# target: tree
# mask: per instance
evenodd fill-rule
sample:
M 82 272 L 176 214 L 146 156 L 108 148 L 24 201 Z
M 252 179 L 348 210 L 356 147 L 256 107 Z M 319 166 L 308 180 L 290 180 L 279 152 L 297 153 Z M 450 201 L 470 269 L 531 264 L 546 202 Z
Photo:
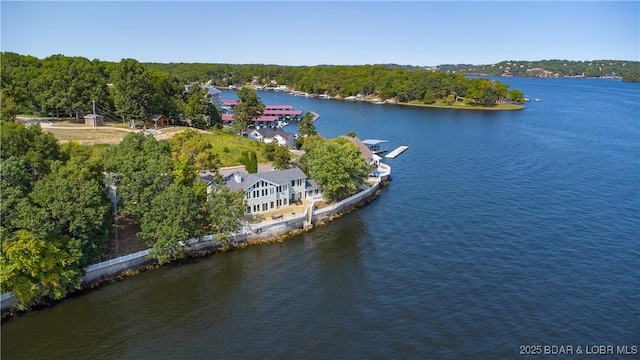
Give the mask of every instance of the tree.
M 291 167 L 291 153 L 287 147 L 280 145 L 276 145 L 275 150 L 273 156 L 273 167 L 280 170 L 287 169 Z
M 210 97 L 206 89 L 195 84 L 190 86 L 186 95 L 186 101 L 183 114 L 185 119 L 191 120 L 191 125 L 200 129 L 204 129 L 209 125 L 211 116 L 218 109 L 214 110 L 215 106 L 211 102 Z
M 324 195 L 335 200 L 345 198 L 358 190 L 359 185 L 363 184 L 368 172 L 368 166 L 365 159 L 361 155 L 358 147 L 344 138 L 338 138 L 334 139 L 317 142 L 310 148 L 306 148 L 308 175 L 315 180 L 322 189 Z
M 61 239 L 66 238 L 78 242 L 81 259 L 81 265 L 86 265 L 101 259 L 102 253 L 107 245 L 109 231 L 112 217 L 110 202 L 103 182 L 104 176 L 100 168 L 90 166 L 85 159 L 73 157 L 65 164 L 59 161 L 53 163 L 51 173 L 41 178 L 35 183 L 27 201 L 20 203 L 17 210 L 17 215 L 13 222 L 17 227 L 27 230 L 39 239 Z
M 238 91 L 239 104 L 235 106 L 233 118 L 234 122 L 233 123 L 234 129 L 240 134 L 244 135 L 245 131 L 252 125 L 254 120 L 261 116 L 264 110 L 264 103 L 259 98 L 254 90 L 245 87 Z
M 32 188 L 31 183 L 33 179 L 27 168 L 25 161 L 15 156 L 12 156 L 6 159 L 0 159 L 0 194 L 2 198 L 0 202 L 0 226 L 11 232 L 17 230 L 13 225 L 13 219 L 16 217 L 19 204 L 27 197 Z
M 152 88 L 152 94 L 149 107 L 149 113 L 166 115 L 171 119 L 177 119 L 182 110 L 183 103 L 182 96 L 182 92 L 185 90 L 183 84 L 173 75 L 155 70 L 149 70 L 149 72 Z
M 203 237 L 205 224 L 204 203 L 205 199 L 196 195 L 193 187 L 180 184 L 171 184 L 153 199 L 149 208 L 143 215 L 141 221 L 141 232 L 137 234 L 152 248 L 150 255 L 157 259 L 160 264 L 184 257 L 185 253 L 185 246 L 190 239 Z
M 15 102 L 21 113 L 25 113 L 37 111 L 40 107 L 36 98 L 37 92 L 34 88 L 34 81 L 39 75 L 40 69 L 42 65 L 42 61 L 32 56 L 27 56 L 9 52 L 0 52 L 0 85 L 2 88 L 2 95 L 12 98 Z
M 171 159 L 173 170 L 174 182 L 186 185 L 191 185 L 196 179 L 199 171 L 207 171 L 216 172 L 221 163 L 218 156 L 214 151 L 210 141 L 204 135 L 190 129 L 188 129 L 173 136 L 170 141 L 171 149 Z
M 59 299 L 63 298 L 68 292 L 79 288 L 81 284 L 80 252 L 75 243 L 66 239 L 42 239 L 38 238 L 26 230 L 18 230 L 13 238 L 3 241 L 0 253 L 0 284 L 2 292 L 11 291 L 18 300 L 17 307 L 24 310 L 36 304 L 44 297 Z
M 19 109 L 14 100 L 11 96 L 6 95 L 0 90 L 0 121 L 15 121 L 16 116 L 19 112 Z
M 28 127 L 16 122 L 4 122 L 0 128 L 0 158 L 6 159 L 12 156 L 14 156 L 25 161 L 27 167 L 35 179 L 48 173 L 52 162 L 59 159 L 60 153 L 60 148 L 54 135 L 48 132 L 43 132 L 41 128 L 38 124 L 32 125 Z
M 490 87 L 484 89 L 482 95 L 481 99 L 481 103 L 485 106 L 495 106 L 496 102 L 498 99 L 498 91 L 495 89 Z
M 114 102 L 117 113 L 125 119 L 134 120 L 140 120 L 146 118 L 151 104 L 152 83 L 151 78 L 145 67 L 133 59 L 122 59 L 116 68 L 113 76 Z
M 248 173 L 257 173 L 258 165 L 257 156 L 255 152 L 256 151 L 243 151 L 240 159 L 240 163 L 246 166 L 245 167 L 245 168 Z
M 266 143 L 265 148 L 264 146 L 263 152 L 265 156 L 268 161 L 273 161 L 275 158 L 276 149 L 278 145 L 277 143 L 272 141 L 273 142 Z
M 305 115 L 301 121 L 299 125 L 298 134 L 301 136 L 316 135 L 317 133 L 315 126 L 313 123 L 313 116 L 310 112 L 306 112 Z
M 436 99 L 434 92 L 431 90 L 427 90 L 424 96 L 423 101 L 426 104 L 431 104 L 435 103 Z
M 207 228 L 211 233 L 215 235 L 216 240 L 221 242 L 223 249 L 227 249 L 229 244 L 228 239 L 228 234 L 239 231 L 242 227 L 242 222 L 244 218 L 244 212 L 246 208 L 246 201 L 243 190 L 239 190 L 232 192 L 220 181 L 213 188 L 209 195 L 206 203 L 207 221 Z
M 513 101 L 519 103 L 524 102 L 524 95 L 520 90 L 514 89 L 510 91 L 509 90 L 508 97 Z
M 169 143 L 165 141 L 158 141 L 152 135 L 146 136 L 141 133 L 128 133 L 121 143 L 107 150 L 105 156 L 105 171 L 118 174 L 116 184 L 118 188 L 118 195 L 122 205 L 121 210 L 122 214 L 135 216 L 139 219 L 150 208 L 152 199 L 173 181 L 173 175 L 171 163 L 171 152 Z
M 91 99 L 100 102 L 106 102 L 108 95 L 106 83 L 106 76 L 100 71 L 99 64 L 82 57 L 71 57 L 60 55 L 53 55 L 43 60 L 38 76 L 34 81 L 34 95 L 38 100 L 41 111 L 45 113 L 54 112 L 57 118 L 60 110 L 70 115 L 75 112 L 77 121 L 79 117 L 79 110 L 91 110 Z

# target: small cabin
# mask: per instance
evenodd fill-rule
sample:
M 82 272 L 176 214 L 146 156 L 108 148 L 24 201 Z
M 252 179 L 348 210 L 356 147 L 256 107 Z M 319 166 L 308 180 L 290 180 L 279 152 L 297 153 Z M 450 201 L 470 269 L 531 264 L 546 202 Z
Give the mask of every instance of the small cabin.
M 101 115 L 93 114 L 89 114 L 84 116 L 85 124 L 88 126 L 96 127 L 99 126 L 103 126 L 104 124 L 104 117 Z
M 169 118 L 167 116 L 163 115 L 155 114 L 150 114 L 144 121 L 143 127 L 146 129 L 147 128 L 147 124 L 153 124 L 154 128 L 157 129 L 163 127 L 168 126 L 169 122 Z

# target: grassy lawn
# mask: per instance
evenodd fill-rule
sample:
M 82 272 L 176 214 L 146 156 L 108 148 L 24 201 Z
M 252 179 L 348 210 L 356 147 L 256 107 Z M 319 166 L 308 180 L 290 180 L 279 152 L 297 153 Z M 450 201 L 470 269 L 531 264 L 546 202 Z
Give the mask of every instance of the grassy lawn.
M 51 133 L 60 141 L 76 141 L 87 145 L 101 143 L 119 143 L 127 133 L 121 130 L 105 128 L 97 129 L 62 129 L 54 127 L 43 128 L 43 130 Z
M 265 144 L 247 139 L 220 131 L 215 131 L 210 134 L 204 134 L 210 141 L 214 150 L 220 157 L 222 167 L 240 165 L 239 160 L 243 151 L 255 151 L 259 163 L 267 162 L 267 160 L 263 154 L 263 151 Z
M 52 133 L 60 142 L 76 141 L 83 145 L 89 145 L 101 153 L 110 144 L 118 144 L 130 132 L 127 124 L 108 122 L 103 126 L 95 128 L 86 128 L 85 123 L 79 123 L 71 122 L 67 120 L 56 120 L 52 126 L 44 127 L 43 130 Z M 211 143 L 215 152 L 219 155 L 222 167 L 240 165 L 239 160 L 243 151 L 255 151 L 260 164 L 268 161 L 263 154 L 265 144 L 240 137 L 220 130 L 206 131 L 197 130 L 205 136 Z M 164 140 L 170 138 L 176 134 L 189 128 L 183 127 L 174 126 L 160 129 L 154 136 L 159 140 Z

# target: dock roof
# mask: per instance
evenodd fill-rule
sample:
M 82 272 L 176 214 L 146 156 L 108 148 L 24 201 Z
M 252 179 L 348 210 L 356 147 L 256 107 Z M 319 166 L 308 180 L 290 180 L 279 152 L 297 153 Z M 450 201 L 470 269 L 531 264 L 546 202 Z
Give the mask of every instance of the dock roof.
M 387 140 L 373 139 L 365 139 L 367 140 L 362 140 L 362 143 L 366 145 L 379 145 L 377 144 L 388 142 Z

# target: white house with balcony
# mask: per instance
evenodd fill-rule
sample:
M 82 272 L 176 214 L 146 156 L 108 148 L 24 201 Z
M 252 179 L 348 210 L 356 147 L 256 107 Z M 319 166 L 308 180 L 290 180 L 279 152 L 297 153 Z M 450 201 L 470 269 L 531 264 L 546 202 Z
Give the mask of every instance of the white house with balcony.
M 308 179 L 300 168 L 293 168 L 284 170 L 274 170 L 251 174 L 244 171 L 237 171 L 223 178 L 224 183 L 231 191 L 240 190 L 244 191 L 247 202 L 247 206 L 245 214 L 253 214 L 273 210 L 296 203 L 305 199 L 312 200 L 322 200 L 322 194 L 320 189 L 313 179 Z M 213 178 L 209 176 L 201 176 L 201 180 L 209 182 L 208 192 L 213 184 Z

